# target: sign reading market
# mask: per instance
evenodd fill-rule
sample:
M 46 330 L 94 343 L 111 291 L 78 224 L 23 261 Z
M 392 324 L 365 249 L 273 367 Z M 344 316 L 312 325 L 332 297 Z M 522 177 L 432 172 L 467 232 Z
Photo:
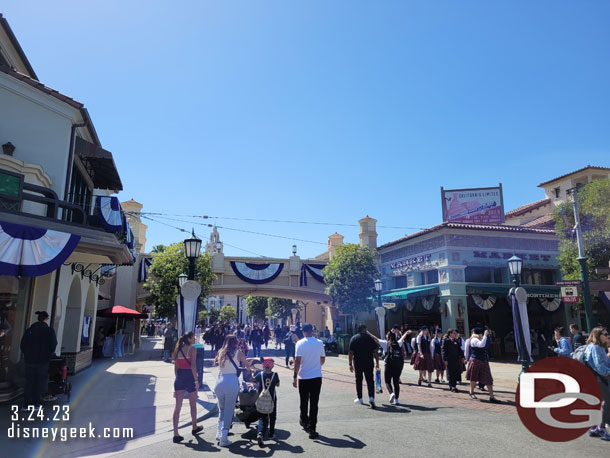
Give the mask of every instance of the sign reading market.
M 502 184 L 500 182 L 498 187 L 459 189 L 447 190 L 441 187 L 443 221 L 448 222 L 480 224 L 504 224 L 504 214 L 502 188 Z
M 418 256 L 394 263 L 390 264 L 391 269 L 397 269 L 410 266 L 412 265 L 430 261 L 432 254 L 426 254 L 424 255 Z

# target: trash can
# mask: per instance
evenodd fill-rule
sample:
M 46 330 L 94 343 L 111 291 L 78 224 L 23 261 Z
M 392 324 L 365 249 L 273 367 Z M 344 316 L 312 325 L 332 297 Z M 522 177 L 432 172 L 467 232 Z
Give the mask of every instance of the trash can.
M 338 343 L 339 351 L 342 354 L 348 354 L 349 352 L 349 343 L 351 339 L 352 336 L 349 334 L 340 334 L 337 339 Z
M 201 390 L 203 385 L 203 381 L 204 359 L 204 346 L 201 344 L 196 344 L 192 346 L 196 349 L 197 352 L 196 357 L 196 366 L 198 375 L 199 389 Z

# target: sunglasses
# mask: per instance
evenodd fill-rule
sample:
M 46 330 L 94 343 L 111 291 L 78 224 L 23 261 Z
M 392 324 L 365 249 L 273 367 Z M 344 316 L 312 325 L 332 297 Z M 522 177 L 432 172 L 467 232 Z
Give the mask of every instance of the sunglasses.
M 605 332 L 601 333 L 601 335 L 606 336 L 608 336 L 608 332 Z

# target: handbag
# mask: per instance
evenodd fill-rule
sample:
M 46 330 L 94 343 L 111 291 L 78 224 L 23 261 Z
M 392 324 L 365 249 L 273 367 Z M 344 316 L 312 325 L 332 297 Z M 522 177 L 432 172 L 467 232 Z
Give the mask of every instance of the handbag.
M 271 414 L 275 408 L 275 404 L 272 397 L 268 387 L 266 387 L 260 395 L 256 401 L 255 405 L 258 412 L 262 414 Z M 261 383 L 265 384 L 264 383 L 264 378 L 261 372 Z M 271 380 L 273 382 L 274 377 L 278 374 L 274 373 Z M 269 388 L 271 386 L 270 382 Z

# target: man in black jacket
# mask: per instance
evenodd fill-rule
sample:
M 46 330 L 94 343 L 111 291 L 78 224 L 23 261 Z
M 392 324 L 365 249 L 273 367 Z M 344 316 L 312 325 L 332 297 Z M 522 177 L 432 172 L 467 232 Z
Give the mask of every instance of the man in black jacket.
M 25 332 L 19 345 L 24 356 L 25 364 L 25 377 L 26 375 L 24 398 L 26 406 L 31 405 L 38 406 L 41 402 L 43 394 L 47 391 L 49 363 L 57 345 L 57 340 L 54 330 L 48 326 L 49 314 L 45 311 L 35 312 L 38 316 L 38 321 L 30 326 Z
M 569 328 L 572 335 L 572 346 L 574 351 L 579 347 L 585 344 L 585 339 L 581 333 L 580 332 L 579 327 L 575 324 L 570 324 Z

